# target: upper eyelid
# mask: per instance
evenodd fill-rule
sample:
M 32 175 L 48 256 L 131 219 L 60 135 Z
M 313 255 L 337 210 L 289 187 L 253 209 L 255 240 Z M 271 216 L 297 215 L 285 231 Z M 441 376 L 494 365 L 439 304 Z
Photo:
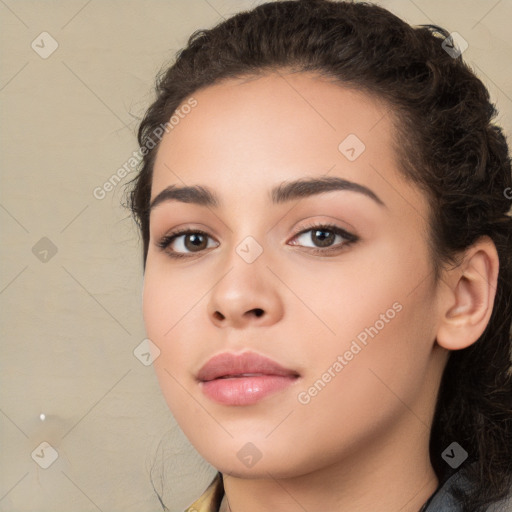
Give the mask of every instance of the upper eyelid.
M 303 227 L 295 232 L 293 238 L 300 234 L 316 229 L 325 228 L 325 230 L 338 230 L 345 233 L 350 235 L 355 236 L 354 234 L 344 228 L 331 223 L 325 222 L 327 223 L 315 223 L 314 225 L 308 226 Z M 184 228 L 164 235 L 159 238 L 177 238 L 184 235 L 192 233 L 200 233 L 210 237 L 211 238 L 216 238 L 205 230 L 198 228 Z
M 303 234 L 313 230 L 322 228 L 327 231 L 339 232 L 335 234 L 342 236 L 345 235 L 348 239 L 346 243 L 359 239 L 358 236 L 335 224 L 327 222 L 322 222 L 320 221 L 308 226 L 304 226 L 294 233 L 291 239 L 292 240 Z M 212 239 L 219 243 L 212 235 L 205 230 L 198 228 L 190 228 L 186 227 L 163 236 L 155 243 L 165 250 L 170 244 L 175 242 L 177 238 L 188 235 L 188 234 L 199 233 Z M 178 253 L 181 254 L 194 254 L 193 252 L 191 253 Z M 165 241 L 167 242 L 164 248 L 163 246 Z M 327 251 L 330 248 L 326 248 Z

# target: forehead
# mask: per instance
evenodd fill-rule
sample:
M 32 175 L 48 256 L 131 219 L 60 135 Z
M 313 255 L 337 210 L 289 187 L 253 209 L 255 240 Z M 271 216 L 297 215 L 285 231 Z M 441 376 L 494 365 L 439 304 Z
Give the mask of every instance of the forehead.
M 283 72 L 248 78 L 230 79 L 197 91 L 192 95 L 196 102 L 195 106 L 179 116 L 179 120 L 162 139 L 155 162 L 152 189 L 152 199 L 169 184 L 184 185 L 202 184 L 219 191 L 229 201 L 236 197 L 252 201 L 257 194 L 263 200 L 268 200 L 268 189 L 281 182 L 306 176 L 338 176 L 380 190 L 379 196 L 396 195 L 396 187 L 407 187 L 398 171 L 392 114 L 388 106 L 378 99 L 360 91 L 342 86 L 317 75 L 308 73 L 287 73 Z

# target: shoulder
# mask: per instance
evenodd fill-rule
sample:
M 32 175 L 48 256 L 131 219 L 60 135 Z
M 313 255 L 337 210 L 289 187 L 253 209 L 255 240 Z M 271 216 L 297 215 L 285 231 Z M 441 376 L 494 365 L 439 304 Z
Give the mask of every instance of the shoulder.
M 462 506 L 455 496 L 454 498 L 452 491 L 456 489 L 466 490 L 470 488 L 470 483 L 464 470 L 460 470 L 443 483 L 434 495 L 431 501 L 424 512 L 462 512 Z M 503 499 L 488 506 L 485 512 L 512 512 L 512 488 L 508 495 Z

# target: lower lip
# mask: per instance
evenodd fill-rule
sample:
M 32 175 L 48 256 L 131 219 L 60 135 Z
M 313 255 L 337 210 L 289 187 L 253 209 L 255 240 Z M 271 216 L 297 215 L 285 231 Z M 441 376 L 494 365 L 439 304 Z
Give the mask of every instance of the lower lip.
M 224 405 L 249 405 L 254 404 L 266 397 L 290 386 L 297 378 L 290 376 L 268 375 L 261 376 L 239 377 L 217 379 L 201 383 L 202 389 L 205 395 L 214 401 Z

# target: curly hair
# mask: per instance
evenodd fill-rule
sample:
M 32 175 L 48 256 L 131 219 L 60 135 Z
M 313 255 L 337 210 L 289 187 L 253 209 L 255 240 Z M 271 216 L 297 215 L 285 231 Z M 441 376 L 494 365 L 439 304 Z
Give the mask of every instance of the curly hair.
M 469 490 L 454 491 L 465 512 L 479 512 L 508 493 L 512 484 L 512 385 L 511 360 L 512 284 L 512 219 L 510 215 L 512 185 L 511 164 L 507 143 L 502 130 L 492 122 L 497 113 L 486 88 L 460 56 L 450 55 L 442 43 L 451 35 L 441 27 L 431 25 L 411 26 L 383 8 L 367 3 L 321 0 L 296 0 L 264 3 L 249 11 L 240 12 L 209 30 L 196 31 L 177 55 L 174 64 L 157 76 L 156 97 L 139 126 L 138 141 L 141 148 L 148 148 L 157 127 L 166 123 L 182 103 L 196 91 L 225 79 L 261 75 L 286 69 L 315 72 L 345 87 L 354 87 L 380 99 L 388 106 L 395 133 L 395 151 L 399 158 L 399 172 L 428 195 L 430 205 L 429 240 L 436 280 L 444 266 L 458 265 L 460 254 L 483 236 L 489 236 L 496 246 L 500 264 L 496 296 L 490 321 L 478 341 L 466 349 L 451 352 L 439 390 L 430 438 L 431 463 L 441 483 L 454 473 L 441 457 L 442 451 L 455 440 L 470 454 L 465 466 L 472 485 Z M 142 235 L 144 269 L 149 243 L 149 209 L 153 164 L 159 143 L 146 152 L 128 197 L 128 203 Z

